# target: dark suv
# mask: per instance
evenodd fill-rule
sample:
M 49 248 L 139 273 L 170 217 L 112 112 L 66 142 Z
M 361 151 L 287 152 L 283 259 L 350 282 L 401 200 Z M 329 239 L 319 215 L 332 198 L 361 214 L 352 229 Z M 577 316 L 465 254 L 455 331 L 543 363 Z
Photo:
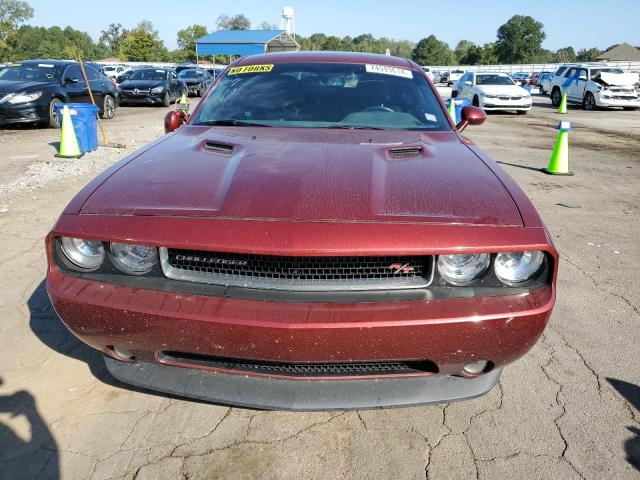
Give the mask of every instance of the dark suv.
M 22 62 L 10 63 L 0 71 L 0 125 L 16 124 L 20 123 L 45 124 L 57 129 L 60 125 L 60 119 L 55 109 L 56 105 L 62 103 L 89 103 L 91 99 L 78 62 L 53 60 L 31 60 Z M 94 98 L 99 108 L 100 116 L 107 119 L 113 118 L 117 107 L 117 91 L 114 83 L 90 65 L 84 65 Z
M 175 100 L 187 92 L 187 87 L 183 81 L 178 79 L 174 71 L 166 69 L 146 68 L 141 68 L 133 72 L 129 78 L 120 84 L 120 103 L 123 105 L 161 105 L 168 107 Z

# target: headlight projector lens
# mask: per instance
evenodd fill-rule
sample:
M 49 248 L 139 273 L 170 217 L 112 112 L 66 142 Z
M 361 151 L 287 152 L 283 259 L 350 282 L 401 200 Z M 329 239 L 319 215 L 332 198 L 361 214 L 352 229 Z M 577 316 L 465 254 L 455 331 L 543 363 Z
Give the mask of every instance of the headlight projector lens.
M 499 253 L 496 257 L 494 264 L 494 270 L 497 277 L 505 284 L 512 284 L 524 282 L 534 276 L 540 268 L 544 260 L 544 254 L 540 251 L 525 251 L 523 252 L 513 252 Z
M 488 268 L 490 260 L 490 255 L 485 253 L 480 254 L 465 254 L 443 255 L 439 256 L 438 261 L 438 270 L 441 276 L 448 282 L 457 286 L 462 286 L 471 282 L 481 274 Z
M 97 269 L 103 264 L 105 253 L 104 247 L 101 241 L 90 240 L 66 237 L 61 237 L 60 241 L 62 251 L 70 262 L 81 270 L 85 270 L 92 271 Z
M 139 245 L 118 243 L 112 243 L 110 248 L 114 265 L 123 272 L 128 274 L 139 275 L 147 273 L 152 270 L 158 259 L 157 248 L 143 245 Z

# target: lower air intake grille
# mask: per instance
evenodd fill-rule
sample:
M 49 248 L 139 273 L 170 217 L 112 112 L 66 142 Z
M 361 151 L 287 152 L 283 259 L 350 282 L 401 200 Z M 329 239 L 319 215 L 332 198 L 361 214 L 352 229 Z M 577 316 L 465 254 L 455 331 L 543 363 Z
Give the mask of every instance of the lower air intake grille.
M 438 373 L 438 366 L 429 360 L 413 361 L 344 362 L 340 363 L 293 363 L 258 361 L 241 359 L 224 358 L 198 354 L 166 351 L 159 354 L 161 360 L 168 363 L 183 364 L 216 369 L 220 369 L 254 373 L 258 374 L 297 377 L 338 377 L 419 374 L 433 374 Z
M 351 256 L 329 257 L 296 257 L 229 253 L 160 248 L 163 273 L 169 278 L 193 282 L 253 288 L 299 291 L 399 289 L 406 288 L 423 288 L 431 282 L 433 261 L 433 256 Z

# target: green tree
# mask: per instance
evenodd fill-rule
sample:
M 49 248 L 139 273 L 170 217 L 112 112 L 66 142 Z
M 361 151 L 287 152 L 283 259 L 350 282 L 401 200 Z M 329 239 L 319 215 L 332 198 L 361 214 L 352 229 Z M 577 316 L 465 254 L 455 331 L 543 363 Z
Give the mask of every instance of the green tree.
M 128 31 L 124 29 L 120 23 L 111 23 L 106 29 L 101 31 L 101 35 L 99 41 L 99 43 L 105 47 L 111 56 L 118 56 L 120 52 L 120 46 L 122 41 L 128 33 Z
M 412 53 L 412 59 L 420 65 L 450 65 L 452 63 L 452 52 L 447 44 L 437 39 L 433 34 L 428 37 L 424 38 L 419 41 Z
M 573 62 L 576 58 L 576 54 L 573 47 L 569 46 L 557 50 L 553 55 L 554 62 L 560 63 Z
M 233 16 L 230 16 L 226 14 L 221 14 L 216 21 L 217 28 L 220 30 L 246 30 L 251 28 L 251 24 L 249 19 L 243 14 L 237 14 Z
M 478 46 L 476 44 L 468 40 L 460 40 L 456 46 L 454 50 L 455 55 L 459 62 L 463 64 L 475 64 L 468 61 L 467 57 L 471 49 Z
M 169 59 L 170 55 L 163 43 L 159 38 L 158 32 L 154 28 L 151 22 L 144 20 L 139 23 L 137 27 L 130 31 L 122 41 L 120 49 L 120 55 L 130 61 L 165 61 Z
M 582 62 L 593 61 L 602 53 L 597 47 L 593 47 L 589 49 L 582 49 L 577 52 L 576 56 L 576 60 Z
M 498 59 L 495 50 L 495 43 L 485 43 L 482 47 L 482 51 L 481 58 L 478 64 L 485 65 L 494 65 L 498 63 Z
M 182 52 L 180 61 L 194 61 L 196 58 L 196 40 L 208 34 L 206 26 L 195 24 L 178 31 L 177 36 L 177 43 L 180 51 Z
M 497 33 L 497 40 L 495 46 L 495 51 L 500 62 L 505 63 L 531 63 L 536 55 L 540 53 L 542 41 L 547 37 L 543 30 L 543 24 L 528 16 L 515 15 L 509 19 L 506 23 L 500 26 Z
M 91 37 L 86 33 L 67 26 L 64 30 L 57 26 L 47 28 L 24 25 L 14 32 L 7 38 L 7 51 L 4 57 L 9 60 L 18 60 L 32 58 L 71 59 L 75 59 L 79 49 L 84 59 L 91 60 L 102 58 L 107 53 L 105 48 L 95 44 Z
M 337 51 L 341 50 L 342 42 L 340 38 L 335 36 L 328 36 L 321 49 L 327 51 Z
M 31 8 L 27 2 L 15 0 L 0 0 L 0 41 L 4 44 L 11 33 L 15 31 L 20 24 L 33 17 L 33 8 Z

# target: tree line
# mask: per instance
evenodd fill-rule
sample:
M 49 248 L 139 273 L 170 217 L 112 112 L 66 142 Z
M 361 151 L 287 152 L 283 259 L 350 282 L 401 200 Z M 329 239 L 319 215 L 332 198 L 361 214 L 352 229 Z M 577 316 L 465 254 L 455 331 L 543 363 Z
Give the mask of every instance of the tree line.
M 133 29 L 127 29 L 118 23 L 112 23 L 102 31 L 99 39 L 96 43 L 88 34 L 68 26 L 63 29 L 57 26 L 46 28 L 25 24 L 33 15 L 33 9 L 23 0 L 0 0 L 0 61 L 10 61 L 33 58 L 67 59 L 75 57 L 78 50 L 88 60 L 111 57 L 126 61 L 151 62 L 155 61 L 172 62 L 195 61 L 195 41 L 209 32 L 206 26 L 198 24 L 185 27 L 177 32 L 177 49 L 169 51 L 159 37 L 159 33 L 150 21 L 142 20 Z M 405 40 L 395 40 L 384 37 L 375 38 L 371 33 L 341 37 L 317 33 L 308 37 L 296 36 L 302 50 L 351 51 L 377 53 L 409 58 L 422 65 L 486 65 L 490 64 L 547 63 L 593 60 L 603 52 L 595 47 L 576 51 L 570 46 L 553 51 L 542 48 L 542 43 L 546 37 L 543 24 L 529 16 L 515 15 L 498 28 L 495 41 L 479 45 L 463 39 L 453 48 L 433 35 L 428 36 L 415 43 Z M 217 29 L 245 30 L 251 28 L 251 23 L 245 14 L 231 15 L 223 14 L 218 17 L 215 23 Z M 264 29 L 278 29 L 277 25 L 263 22 L 257 28 Z M 217 57 L 216 61 L 224 62 L 228 57 Z

